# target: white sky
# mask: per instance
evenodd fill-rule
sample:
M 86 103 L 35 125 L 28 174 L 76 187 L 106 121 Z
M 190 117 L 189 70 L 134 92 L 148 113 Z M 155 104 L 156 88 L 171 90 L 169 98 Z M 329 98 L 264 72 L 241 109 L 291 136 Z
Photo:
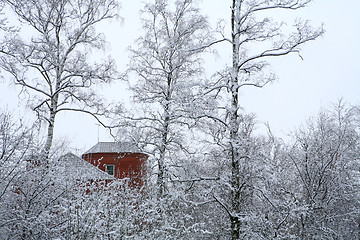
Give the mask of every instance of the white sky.
M 360 15 L 358 11 L 360 7 L 360 1 L 356 0 L 339 1 L 335 0 L 315 0 L 309 7 L 298 12 L 299 17 L 312 20 L 315 27 L 324 22 L 326 32 L 324 36 L 314 42 L 304 45 L 302 53 L 304 61 L 295 55 L 280 58 L 272 60 L 272 65 L 278 77 L 278 81 L 262 89 L 256 89 L 248 88 L 241 92 L 243 105 L 247 111 L 256 113 L 259 121 L 269 122 L 275 135 L 282 137 L 312 115 L 316 114 L 322 107 L 327 107 L 333 102 L 342 97 L 348 102 L 354 104 L 360 104 L 360 35 Z M 122 0 L 122 7 L 120 13 L 124 20 L 123 23 L 114 21 L 102 27 L 110 44 L 108 50 L 116 60 L 120 71 L 125 71 L 128 61 L 126 48 L 131 45 L 141 32 L 138 12 L 141 5 L 141 1 L 127 0 Z M 111 141 L 107 131 L 98 127 L 92 118 L 77 113 L 62 113 L 57 118 L 55 129 L 55 139 L 66 139 L 71 142 L 71 147 L 80 149 L 79 153 L 89 148 L 97 142 L 99 136 L 100 141 Z M 224 18 L 227 22 L 230 17 L 230 1 L 218 0 L 202 0 L 201 7 L 208 16 L 214 27 L 217 19 Z M 15 88 L 4 83 L 0 83 L 0 106 L 6 106 L 17 114 L 22 111 L 23 102 L 19 104 Z M 103 90 L 111 96 L 111 100 L 129 101 L 124 84 L 116 84 Z M 220 46 L 218 58 L 214 56 L 210 61 L 217 66 L 224 66 L 232 60 L 227 56 L 230 50 L 229 46 Z

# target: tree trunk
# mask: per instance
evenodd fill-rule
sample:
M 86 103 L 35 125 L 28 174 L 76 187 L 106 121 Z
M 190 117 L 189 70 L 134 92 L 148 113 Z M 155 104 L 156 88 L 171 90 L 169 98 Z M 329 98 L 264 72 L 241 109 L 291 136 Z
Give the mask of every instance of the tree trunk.
M 232 39 L 233 63 L 230 82 L 231 97 L 230 120 L 229 127 L 230 125 L 230 138 L 231 172 L 231 201 L 233 216 L 230 216 L 231 224 L 231 230 L 232 240 L 239 239 L 241 223 L 239 220 L 240 208 L 240 178 L 239 149 L 238 130 L 239 126 L 238 119 L 238 110 L 239 106 L 238 97 L 238 92 L 239 88 L 238 82 L 238 78 L 239 70 L 238 72 L 239 56 L 239 22 L 238 22 L 240 10 L 240 4 L 238 0 L 233 0 L 232 12 L 231 16 L 232 32 Z
M 234 240 L 240 239 L 240 222 L 238 218 L 239 217 L 231 217 L 231 239 Z
M 49 155 L 50 151 L 53 141 L 54 129 L 55 119 L 56 113 L 52 110 L 51 109 L 50 116 L 48 123 L 47 138 L 43 152 L 42 157 L 45 164 L 49 163 L 48 162 Z
M 47 165 L 48 163 L 49 155 L 50 151 L 53 141 L 54 132 L 55 122 L 55 118 L 57 113 L 59 94 L 57 93 L 55 94 L 54 94 L 52 99 L 51 100 L 50 112 L 49 114 L 48 125 L 47 138 L 43 152 L 42 156 L 42 161 L 44 161 L 44 164 Z M 57 91 L 60 87 L 60 80 L 59 80 L 58 80 L 56 85 L 56 89 Z M 60 76 L 60 71 L 58 71 L 59 73 L 58 75 Z M 58 79 L 59 79 L 61 78 L 59 76 Z
M 163 130 L 161 142 L 160 151 L 160 155 L 158 161 L 158 176 L 157 180 L 158 192 L 158 199 L 162 198 L 164 194 L 165 190 L 165 181 L 164 177 L 165 173 L 165 167 L 164 162 L 166 149 L 168 132 L 168 128 L 169 122 L 168 124 L 169 118 L 167 112 L 165 117 Z
M 167 78 L 167 90 L 165 99 L 164 114 L 164 118 L 161 143 L 159 151 L 160 151 L 160 155 L 158 161 L 158 177 L 157 181 L 158 189 L 158 198 L 164 197 L 163 196 L 166 189 L 165 182 L 165 164 L 164 159 L 165 161 L 165 155 L 168 142 L 168 136 L 170 120 L 170 107 L 171 93 L 172 77 L 171 73 L 170 73 Z M 170 63 L 170 69 L 172 69 L 171 62 Z

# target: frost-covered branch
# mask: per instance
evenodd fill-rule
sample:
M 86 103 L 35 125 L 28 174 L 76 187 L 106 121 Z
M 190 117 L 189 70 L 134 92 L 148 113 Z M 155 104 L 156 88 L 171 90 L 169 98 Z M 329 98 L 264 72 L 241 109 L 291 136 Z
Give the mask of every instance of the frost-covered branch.
M 96 33 L 95 28 L 99 23 L 109 19 L 118 17 L 117 9 L 119 4 L 114 0 L 88 0 L 79 2 L 71 0 L 59 1 L 30 1 L 6 0 L 5 2 L 18 18 L 20 24 L 30 28 L 31 40 L 21 40 L 21 33 L 9 35 L 1 49 L 1 67 L 12 75 L 16 83 L 29 90 L 32 97 L 29 102 L 40 117 L 48 121 L 47 141 L 44 147 L 44 155 L 48 155 L 52 142 L 55 119 L 59 107 L 63 107 L 60 111 L 72 109 L 73 105 L 81 104 L 89 107 L 94 104 L 89 102 L 95 99 L 88 94 L 93 86 L 100 83 L 107 83 L 117 78 L 117 72 L 113 60 L 104 61 L 100 64 L 89 63 L 89 53 L 84 49 L 104 49 L 105 41 L 103 35 Z M 86 108 L 87 113 L 94 110 L 90 108 Z

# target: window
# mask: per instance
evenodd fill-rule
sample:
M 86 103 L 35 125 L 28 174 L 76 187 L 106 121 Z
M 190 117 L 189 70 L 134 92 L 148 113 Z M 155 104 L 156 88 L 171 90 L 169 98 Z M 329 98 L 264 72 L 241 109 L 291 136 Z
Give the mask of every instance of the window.
M 115 167 L 114 165 L 106 165 L 105 171 L 109 174 L 112 175 L 114 175 L 114 171 Z

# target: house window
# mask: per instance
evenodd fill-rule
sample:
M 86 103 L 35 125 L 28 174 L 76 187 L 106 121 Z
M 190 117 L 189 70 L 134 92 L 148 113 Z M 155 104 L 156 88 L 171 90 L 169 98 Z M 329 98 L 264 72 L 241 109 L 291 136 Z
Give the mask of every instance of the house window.
M 114 175 L 114 171 L 115 167 L 114 165 L 106 165 L 106 169 L 105 170 L 108 174 L 113 175 Z

